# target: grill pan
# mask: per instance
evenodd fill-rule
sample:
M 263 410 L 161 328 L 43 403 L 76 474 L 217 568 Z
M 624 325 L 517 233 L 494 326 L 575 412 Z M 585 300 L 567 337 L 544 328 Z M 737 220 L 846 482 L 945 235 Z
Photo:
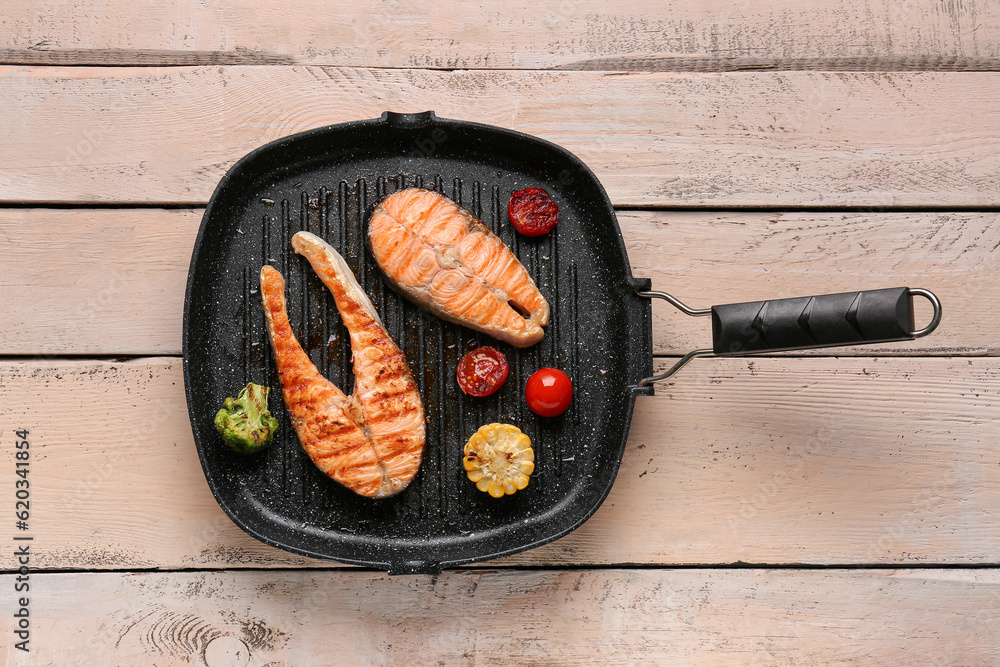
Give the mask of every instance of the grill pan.
M 244 157 L 224 176 L 208 204 L 193 252 L 185 302 L 183 353 L 187 400 L 199 456 L 213 495 L 236 524 L 261 541 L 296 553 L 403 573 L 423 573 L 509 554 L 549 542 L 579 526 L 597 509 L 611 488 L 624 449 L 635 396 L 652 394 L 652 387 L 635 385 L 652 371 L 651 312 L 649 300 L 634 294 L 651 286 L 632 277 L 612 206 L 594 175 L 575 156 L 552 143 L 507 130 L 425 114 L 385 114 L 380 118 L 317 129 L 269 143 Z M 378 501 L 359 497 L 321 474 L 299 445 L 284 408 L 260 302 L 258 272 L 269 262 L 286 276 L 289 315 L 294 332 L 321 373 L 349 394 L 353 386 L 349 340 L 331 296 L 306 262 L 290 248 L 290 237 L 301 229 L 322 236 L 344 256 L 410 363 L 429 417 L 424 461 L 414 481 L 399 495 Z M 428 314 L 386 287 L 364 243 L 364 225 L 376 205 L 387 193 L 414 186 L 437 190 L 473 212 L 516 253 L 550 303 L 552 314 L 543 342 L 522 351 Z M 479 426 L 492 422 L 516 423 L 532 440 L 537 466 L 530 485 L 515 495 L 495 500 L 467 481 L 462 465 L 462 447 Z M 275 444 L 261 454 L 246 458 L 226 450 L 213 426 L 214 413 L 249 381 L 272 387 L 271 411 L 281 424 Z M 506 353 L 512 369 L 499 393 L 478 400 L 462 395 L 454 379 L 458 360 L 469 348 L 490 344 Z M 527 187 L 545 187 L 560 206 L 560 225 L 554 233 L 535 239 L 517 236 L 505 218 L 509 193 Z M 549 420 L 535 417 L 522 400 L 527 376 L 544 365 L 562 368 L 574 381 L 575 399 L 566 414 Z
M 508 555 L 550 542 L 578 527 L 596 511 L 610 490 L 623 455 L 636 396 L 653 394 L 652 384 L 695 356 L 907 339 L 930 332 L 940 318 L 940 306 L 930 293 L 906 288 L 725 306 L 695 311 L 632 276 L 613 208 L 597 178 L 577 157 L 552 143 L 507 129 L 435 117 L 434 113 L 387 113 L 376 119 L 318 128 L 264 145 L 237 162 L 221 180 L 206 209 L 191 260 L 184 308 L 183 351 L 186 397 L 197 449 L 209 486 L 221 507 L 237 525 L 260 541 L 298 554 L 401 573 L 433 573 L 447 567 Z M 258 274 L 262 264 L 272 264 L 285 275 L 289 317 L 295 334 L 321 373 L 349 394 L 353 386 L 350 344 L 331 295 L 290 245 L 291 236 L 302 229 L 323 237 L 344 256 L 410 364 L 429 418 L 423 464 L 412 483 L 400 495 L 376 501 L 358 496 L 320 473 L 300 447 L 284 407 L 260 300 Z M 542 343 L 520 350 L 426 313 L 388 288 L 365 246 L 365 222 L 382 197 L 409 186 L 436 190 L 473 212 L 515 252 L 551 305 L 551 318 Z M 531 438 L 537 467 L 528 488 L 498 500 L 480 492 L 467 480 L 462 465 L 462 447 L 479 426 L 492 422 L 515 423 Z M 216 411 L 250 381 L 272 387 L 271 411 L 281 424 L 275 444 L 250 458 L 228 451 L 212 425 Z M 691 315 L 713 315 L 714 350 L 695 350 L 664 375 L 652 379 L 651 297 L 664 298 Z M 463 395 L 454 379 L 459 357 L 485 343 L 503 350 L 511 364 L 508 380 L 494 396 L 476 399 Z M 509 193 L 527 187 L 545 188 L 560 206 L 560 225 L 549 235 L 531 239 L 517 234 L 505 219 Z M 526 406 L 522 393 L 529 374 L 545 365 L 561 368 L 573 380 L 574 398 L 569 411 L 556 418 L 537 418 Z M 914 333 L 909 298 L 917 292 L 935 303 L 935 321 Z

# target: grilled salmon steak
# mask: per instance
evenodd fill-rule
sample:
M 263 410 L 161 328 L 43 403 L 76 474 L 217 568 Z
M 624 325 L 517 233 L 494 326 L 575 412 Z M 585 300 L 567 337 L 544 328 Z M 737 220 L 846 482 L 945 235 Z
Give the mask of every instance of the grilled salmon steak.
M 424 406 L 404 356 L 388 334 L 374 308 L 342 257 L 318 236 L 301 231 L 292 237 L 292 248 L 307 259 L 332 294 L 350 336 L 355 386 L 350 397 L 321 375 L 295 338 L 287 316 L 284 278 L 273 266 L 263 266 L 260 275 L 262 298 L 284 398 L 295 432 L 308 456 L 325 474 L 362 496 L 382 499 L 402 491 L 414 477 L 420 465 L 425 441 Z
M 549 305 L 522 264 L 502 240 L 474 215 L 438 193 L 411 187 L 389 195 L 377 205 L 369 222 L 368 241 L 373 254 L 390 284 L 399 292 L 422 307 L 444 319 L 466 326 L 518 347 L 527 347 L 541 341 L 549 316 Z

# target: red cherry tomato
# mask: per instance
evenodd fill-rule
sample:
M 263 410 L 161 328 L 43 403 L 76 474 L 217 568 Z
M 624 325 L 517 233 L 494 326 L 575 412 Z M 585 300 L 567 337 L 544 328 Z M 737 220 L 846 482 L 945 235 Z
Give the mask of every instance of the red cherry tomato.
M 557 224 L 559 207 L 545 190 L 540 188 L 527 188 L 515 192 L 511 195 L 508 205 L 508 216 L 511 223 L 518 232 L 526 236 L 538 236 L 550 232 Z
M 504 354 L 493 347 L 484 346 L 475 349 L 463 356 L 457 367 L 457 378 L 459 385 L 463 392 L 469 395 L 479 397 L 487 396 L 497 391 L 504 382 L 508 374 L 509 366 Z
M 544 417 L 554 417 L 563 413 L 568 407 L 572 399 L 573 389 L 571 380 L 563 371 L 553 368 L 542 368 L 534 373 L 528 380 L 525 392 L 526 400 L 530 409 L 537 414 Z

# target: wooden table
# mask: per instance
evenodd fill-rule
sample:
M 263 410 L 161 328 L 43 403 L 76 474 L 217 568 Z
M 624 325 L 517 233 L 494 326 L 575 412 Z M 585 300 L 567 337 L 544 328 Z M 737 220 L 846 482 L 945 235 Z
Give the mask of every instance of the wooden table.
M 1000 5 L 990 0 L 733 0 L 505 2 L 496 4 L 215 0 L 144 7 L 122 1 L 71 5 L 53 0 L 5 0 L 0 15 L 0 227 L 5 252 L 0 282 L 0 487 L 3 498 L 0 645 L 7 665 L 268 665 L 459 664 L 758 665 L 992 665 L 1000 663 L 1000 372 L 997 325 L 1000 233 Z M 634 272 L 695 305 L 904 285 L 932 289 L 945 304 L 939 331 L 917 342 L 752 358 L 698 360 L 638 403 L 626 454 L 611 495 L 590 522 L 563 539 L 520 555 L 432 576 L 395 576 L 302 558 L 255 542 L 231 522 L 214 501 L 200 468 L 186 411 L 181 370 L 181 311 L 190 254 L 206 200 L 229 165 L 259 144 L 309 128 L 398 111 L 425 111 L 512 128 L 563 144 L 593 168 L 616 205 Z M 705 324 L 656 304 L 653 341 L 659 367 L 709 340 Z M 16 527 L 17 481 L 31 482 L 27 530 Z M 28 609 L 27 653 L 16 647 L 20 609 Z M 31 448 L 17 450 L 24 429 Z

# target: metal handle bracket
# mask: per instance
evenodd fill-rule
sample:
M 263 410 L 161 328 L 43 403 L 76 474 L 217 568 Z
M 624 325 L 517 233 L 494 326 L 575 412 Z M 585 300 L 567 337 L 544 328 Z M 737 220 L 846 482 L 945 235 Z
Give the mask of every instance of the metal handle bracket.
M 670 377 L 694 358 L 702 356 L 736 356 L 793 349 L 810 349 L 829 346 L 910 340 L 928 335 L 940 324 L 942 313 L 941 303 L 933 293 L 923 288 L 896 288 L 892 289 L 726 305 L 703 309 L 693 309 L 668 293 L 656 291 L 635 291 L 638 296 L 663 299 L 690 316 L 713 316 L 714 349 L 693 349 L 663 373 L 640 380 L 637 386 L 646 386 Z M 918 330 L 913 330 L 911 302 L 913 295 L 923 296 L 931 302 L 933 309 L 931 323 Z

